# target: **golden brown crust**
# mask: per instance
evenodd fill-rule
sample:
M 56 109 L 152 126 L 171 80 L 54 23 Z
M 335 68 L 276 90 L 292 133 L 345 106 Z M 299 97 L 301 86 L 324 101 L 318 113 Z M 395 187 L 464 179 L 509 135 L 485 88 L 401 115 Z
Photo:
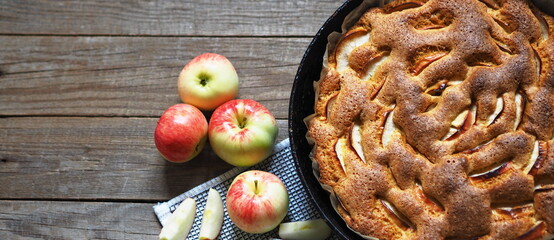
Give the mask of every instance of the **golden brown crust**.
M 445 0 L 411 1 L 394 1 L 382 8 L 371 8 L 339 39 L 333 51 L 329 52 L 321 79 L 315 86 L 317 95 L 314 118 L 309 121 L 309 134 L 315 141 L 313 156 L 319 167 L 320 182 L 330 187 L 339 201 L 338 211 L 352 229 L 363 235 L 385 239 L 444 239 L 448 238 L 513 239 L 523 235 L 552 233 L 554 229 L 553 190 L 549 190 L 554 184 L 554 19 L 540 12 L 526 0 Z

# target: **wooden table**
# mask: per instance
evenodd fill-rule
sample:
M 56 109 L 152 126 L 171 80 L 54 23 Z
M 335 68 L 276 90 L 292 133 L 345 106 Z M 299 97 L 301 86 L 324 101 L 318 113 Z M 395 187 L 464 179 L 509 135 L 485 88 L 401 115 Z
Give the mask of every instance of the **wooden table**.
M 208 145 L 194 161 L 182 164 L 169 163 L 162 158 L 154 145 L 153 132 L 158 118 L 167 107 L 180 102 L 176 86 L 177 75 L 183 66 L 196 55 L 206 52 L 213 52 L 225 55 L 233 62 L 240 78 L 240 98 L 251 98 L 267 106 L 279 121 L 278 141 L 288 137 L 287 124 L 289 97 L 294 77 L 303 53 L 320 26 L 344 2 L 333 0 L 270 1 L 164 0 L 93 0 L 89 1 L 59 0 L 0 0 L 0 239 L 155 239 L 161 228 L 151 208 L 157 202 L 165 201 L 232 168 L 216 156 Z

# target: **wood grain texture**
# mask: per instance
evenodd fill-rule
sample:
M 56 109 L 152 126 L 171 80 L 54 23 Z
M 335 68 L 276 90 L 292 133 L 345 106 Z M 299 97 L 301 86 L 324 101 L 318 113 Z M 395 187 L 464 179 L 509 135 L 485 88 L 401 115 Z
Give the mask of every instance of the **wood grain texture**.
M 0 54 L 0 116 L 50 115 L 66 116 L 159 116 L 167 107 L 180 102 L 177 91 L 177 76 L 184 65 L 197 55 L 206 52 L 215 52 L 227 56 L 234 65 L 240 78 L 239 98 L 250 98 L 262 103 L 278 118 L 286 118 L 288 114 L 288 104 L 294 78 L 301 59 L 311 39 L 305 38 L 192 38 L 170 37 L 62 37 L 0 36 L 2 47 Z
M 250 98 L 263 103 L 278 119 L 279 133 L 277 142 L 288 137 L 287 121 L 290 92 L 299 63 L 310 41 L 322 25 L 344 1 L 328 0 L 268 1 L 206 0 L 90 0 L 2 0 L 0 6 L 0 239 L 155 239 L 161 228 L 152 209 L 155 202 L 168 200 L 233 168 L 215 155 L 209 145 L 192 161 L 181 164 L 170 163 L 162 158 L 154 145 L 153 134 L 158 117 L 170 106 L 180 102 L 177 91 L 177 77 L 182 67 L 195 56 L 205 52 L 214 52 L 227 56 L 236 68 L 241 82 L 238 98 Z M 211 112 L 203 112 L 209 118 Z
M 233 167 L 217 157 L 208 144 L 196 159 L 180 164 L 171 163 L 163 159 L 154 145 L 153 134 L 158 118 L 46 117 L 0 118 L 0 199 L 86 199 L 98 201 L 124 200 L 131 201 L 165 201 L 186 191 L 231 169 Z M 287 120 L 278 120 L 279 130 L 277 142 L 288 137 Z
M 107 203 L 58 201 L 19 201 L 1 200 L 0 205 L 0 239 L 127 239 L 157 239 L 161 226 L 156 222 L 151 203 Z
M 136 1 L 132 0 L 112 1 L 108 0 L 86 1 L 58 0 L 54 1 L 38 0 L 4 0 L 0 6 L 0 34 L 19 34 L 106 35 L 151 35 L 206 36 L 313 36 L 325 21 L 344 1 L 324 0 L 279 1 L 275 0 L 263 1 L 253 0 L 239 1 L 199 0 L 175 0 L 153 1 L 144 0 Z

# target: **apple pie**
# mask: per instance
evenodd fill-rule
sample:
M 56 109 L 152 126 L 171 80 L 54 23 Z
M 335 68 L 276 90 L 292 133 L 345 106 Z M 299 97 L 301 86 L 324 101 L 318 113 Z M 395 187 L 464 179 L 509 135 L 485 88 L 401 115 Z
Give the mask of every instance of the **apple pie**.
M 315 113 L 308 121 L 308 136 L 314 143 L 312 154 L 316 174 L 323 187 L 329 191 L 336 210 L 352 230 L 367 238 L 390 239 L 539 239 L 551 237 L 554 229 L 554 18 L 541 12 L 527 0 L 448 0 L 406 1 L 398 0 L 383 6 L 364 10 L 357 20 L 345 28 L 334 44 L 329 45 L 323 61 L 322 77 L 314 85 L 316 93 Z

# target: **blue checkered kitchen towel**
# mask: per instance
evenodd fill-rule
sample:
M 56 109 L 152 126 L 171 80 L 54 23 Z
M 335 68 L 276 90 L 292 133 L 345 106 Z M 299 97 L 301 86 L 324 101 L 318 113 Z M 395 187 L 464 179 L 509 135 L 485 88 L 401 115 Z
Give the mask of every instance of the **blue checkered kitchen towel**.
M 199 230 L 209 188 L 213 188 L 219 192 L 225 202 L 225 195 L 234 177 L 243 172 L 249 170 L 261 170 L 273 173 L 279 177 L 284 183 L 289 193 L 289 210 L 283 222 L 287 222 L 300 221 L 312 219 L 322 218 L 301 182 L 300 178 L 296 170 L 291 153 L 290 143 L 287 138 L 276 145 L 273 154 L 265 160 L 258 164 L 251 167 L 245 168 L 237 167 L 186 192 L 166 202 L 159 203 L 154 206 L 154 211 L 162 225 L 181 202 L 188 197 L 195 199 L 197 203 L 196 216 L 191 231 L 186 239 L 198 239 Z M 270 232 L 262 234 L 249 234 L 237 228 L 232 222 L 228 216 L 227 212 L 225 212 L 223 225 L 218 239 L 267 239 L 278 238 L 278 227 Z M 336 235 L 332 235 L 330 239 L 338 239 Z

